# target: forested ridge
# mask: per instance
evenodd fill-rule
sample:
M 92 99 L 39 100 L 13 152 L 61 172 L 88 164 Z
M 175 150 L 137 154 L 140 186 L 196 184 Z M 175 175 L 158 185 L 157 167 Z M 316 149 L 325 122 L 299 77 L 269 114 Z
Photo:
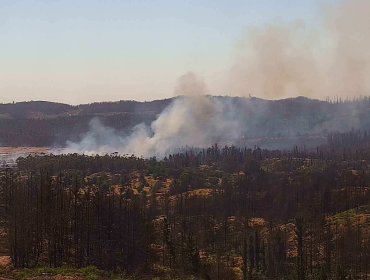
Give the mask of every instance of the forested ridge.
M 192 149 L 168 156 L 162 160 L 138 158 L 134 156 L 104 155 L 88 156 L 75 154 L 63 155 L 31 156 L 17 159 L 18 169 L 4 169 L 1 175 L 1 188 L 4 207 L 3 219 L 7 230 L 7 244 L 15 268 L 54 267 L 93 267 L 118 275 L 130 275 L 135 279 L 150 279 L 154 277 L 186 279 L 190 277 L 202 279 L 367 279 L 370 275 L 370 155 L 368 151 L 370 137 L 367 131 L 330 134 L 327 146 L 307 151 L 297 147 L 290 151 L 241 148 L 215 145 L 206 149 Z
M 106 102 L 78 105 L 74 106 L 70 105 L 39 101 L 23 102 L 12 104 L 0 104 L 0 145 L 5 146 L 50 146 L 54 145 L 63 146 L 68 140 L 73 141 L 78 141 L 80 136 L 88 131 L 90 120 L 98 116 L 104 123 L 104 124 L 113 128 L 127 132 L 133 127 L 140 123 L 151 123 L 161 111 L 170 103 L 170 99 L 156 101 L 146 102 L 127 101 L 111 102 Z
M 160 113 L 171 101 L 171 99 L 165 99 L 161 100 L 158 100 L 146 102 L 132 101 L 131 100 L 114 102 L 98 102 L 89 104 L 73 105 L 43 101 L 33 101 L 4 104 L 0 104 L 0 114 L 2 118 L 13 119 L 53 118 L 61 116 L 76 115 L 92 115 L 102 113 L 110 113 L 114 112 L 117 113 L 151 112 Z
M 370 122 L 370 102 L 368 98 L 350 101 L 334 100 L 320 101 L 301 97 L 278 100 L 265 100 L 256 98 L 228 97 L 216 97 L 208 96 L 221 102 L 230 114 L 241 123 L 240 129 L 242 136 L 235 144 L 252 147 L 256 145 L 268 148 L 290 148 L 294 145 L 315 147 L 324 143 L 327 136 L 334 132 L 345 132 L 354 129 L 368 129 Z M 0 146 L 56 146 L 63 147 L 67 141 L 78 142 L 85 133 L 90 129 L 89 124 L 92 119 L 99 118 L 103 125 L 115 129 L 122 135 L 126 135 L 130 133 L 133 127 L 141 123 L 148 125 L 177 98 L 167 99 L 147 102 L 127 101 L 94 103 L 74 106 L 48 102 L 24 102 L 12 104 L 0 104 Z

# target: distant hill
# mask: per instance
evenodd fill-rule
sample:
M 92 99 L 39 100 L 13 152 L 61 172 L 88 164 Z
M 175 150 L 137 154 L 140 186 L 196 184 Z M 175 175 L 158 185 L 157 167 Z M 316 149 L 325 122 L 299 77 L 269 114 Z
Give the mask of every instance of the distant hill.
M 147 102 L 130 101 L 104 102 L 78 105 L 74 106 L 66 104 L 57 103 L 42 101 L 21 102 L 12 104 L 0 104 L 0 118 L 7 119 L 46 119 L 63 117 L 105 114 L 136 113 L 149 113 L 147 112 L 158 114 L 171 102 L 171 99 L 166 99 L 162 100 L 158 100 Z
M 217 99 L 228 106 L 229 112 L 236 115 L 243 120 L 244 125 L 240 128 L 245 136 L 240 141 L 240 145 L 258 145 L 268 147 L 276 147 L 290 145 L 294 145 L 298 142 L 302 145 L 312 146 L 325 142 L 326 136 L 332 132 L 345 132 L 354 129 L 368 130 L 370 126 L 370 98 L 364 98 L 358 101 L 344 102 L 328 102 L 299 97 L 280 100 L 266 100 L 257 98 L 229 97 L 208 97 Z M 85 104 L 75 106 L 64 104 L 40 101 L 23 102 L 12 104 L 0 104 L 0 146 L 39 146 L 64 145 L 67 140 L 78 141 L 87 130 L 90 120 L 95 117 L 99 117 L 105 125 L 120 130 L 123 134 L 128 133 L 131 128 L 140 123 L 150 124 L 175 98 L 146 102 L 130 101 L 108 102 Z

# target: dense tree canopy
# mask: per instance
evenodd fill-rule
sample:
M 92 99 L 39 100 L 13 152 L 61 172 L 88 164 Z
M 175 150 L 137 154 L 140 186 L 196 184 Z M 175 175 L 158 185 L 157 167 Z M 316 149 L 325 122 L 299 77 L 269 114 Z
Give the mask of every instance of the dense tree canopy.
M 53 267 L 68 265 L 79 267 L 94 265 L 103 270 L 149 273 L 148 275 L 160 275 L 169 270 L 182 275 L 195 275 L 203 279 L 333 279 L 361 278 L 370 273 L 370 171 L 367 132 L 354 132 L 331 135 L 329 143 L 325 148 L 309 151 L 296 148 L 291 151 L 275 151 L 213 146 L 206 149 L 191 149 L 182 153 L 170 155 L 162 160 L 110 155 L 101 156 L 67 155 L 32 156 L 18 159 L 16 170 L 5 169 L 0 177 L 5 207 L 8 244 L 15 267 L 32 267 L 46 264 Z

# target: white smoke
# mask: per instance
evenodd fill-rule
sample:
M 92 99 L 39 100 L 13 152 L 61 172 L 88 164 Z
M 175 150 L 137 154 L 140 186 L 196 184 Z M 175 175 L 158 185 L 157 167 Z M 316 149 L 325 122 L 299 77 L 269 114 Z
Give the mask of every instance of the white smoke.
M 327 97 L 351 97 L 370 94 L 370 23 L 368 16 L 370 0 L 343 0 L 329 8 L 322 19 L 319 30 L 315 30 L 301 22 L 293 24 L 279 23 L 252 29 L 242 38 L 230 75 L 227 91 L 233 95 L 244 96 L 249 94 L 274 99 L 301 95 L 323 99 Z M 271 123 L 268 129 L 284 128 L 281 134 L 289 130 L 305 132 L 305 127 L 288 127 L 283 121 L 280 125 L 278 120 L 271 119 L 270 111 L 250 108 L 251 118 L 236 117 L 231 107 L 215 98 L 206 96 L 207 88 L 204 81 L 191 72 L 179 78 L 175 91 L 175 95 L 181 95 L 149 126 L 141 124 L 133 128 L 132 132 L 128 137 L 113 129 L 105 126 L 97 119 L 91 121 L 89 130 L 79 143 L 68 142 L 67 147 L 69 151 L 90 153 L 118 152 L 122 154 L 134 154 L 138 156 L 162 156 L 179 148 L 193 146 L 202 147 L 217 143 L 234 144 L 248 131 L 249 125 L 240 122 L 249 122 L 258 115 L 264 118 L 266 123 Z M 260 131 L 261 136 L 268 135 L 267 131 L 261 131 L 261 126 L 252 126 L 252 129 Z M 349 119 L 349 128 L 358 125 Z M 328 126 L 333 127 L 333 123 L 327 122 Z M 305 118 L 302 123 L 309 123 Z M 246 131 L 239 131 L 242 126 Z M 322 130 L 321 124 L 318 130 Z M 339 124 L 344 127 L 343 122 Z
M 202 94 L 207 93 L 205 83 L 193 73 L 190 72 L 179 78 L 175 93 L 184 95 L 175 99 L 175 101 L 166 108 L 150 126 L 143 124 L 138 125 L 134 127 L 129 136 L 125 136 L 114 129 L 105 126 L 96 118 L 91 121 L 89 131 L 83 136 L 81 141 L 77 143 L 67 142 L 67 152 L 73 152 L 91 154 L 112 153 L 117 152 L 120 154 L 132 154 L 145 157 L 156 156 L 161 157 L 182 147 L 206 147 L 213 143 L 219 142 L 220 143 L 231 144 L 241 137 L 240 124 L 236 117 L 228 111 L 227 106 L 216 98 Z

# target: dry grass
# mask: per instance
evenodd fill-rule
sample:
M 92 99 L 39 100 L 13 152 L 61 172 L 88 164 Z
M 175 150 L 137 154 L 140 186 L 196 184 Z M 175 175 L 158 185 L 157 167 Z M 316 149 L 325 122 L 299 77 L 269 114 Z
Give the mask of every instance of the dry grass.
M 9 256 L 0 256 L 0 268 L 2 269 L 10 267 L 12 263 L 11 257 Z

